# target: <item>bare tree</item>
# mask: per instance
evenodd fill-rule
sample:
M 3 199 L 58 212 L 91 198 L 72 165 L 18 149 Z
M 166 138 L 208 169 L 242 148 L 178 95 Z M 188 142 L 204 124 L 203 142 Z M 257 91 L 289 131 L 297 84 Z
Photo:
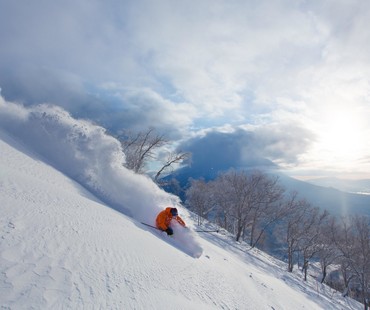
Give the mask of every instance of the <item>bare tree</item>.
M 278 183 L 278 177 L 270 177 L 258 171 L 257 171 L 252 174 L 251 179 L 255 186 L 254 190 L 256 194 L 257 198 L 256 202 L 251 209 L 251 213 L 249 225 L 250 229 L 249 243 L 251 247 L 255 247 L 260 240 L 267 228 L 274 223 L 281 219 L 286 215 L 287 215 L 285 205 L 281 203 L 283 196 L 284 190 Z
M 369 219 L 365 217 L 355 216 L 352 220 L 352 225 L 354 229 L 354 233 L 356 242 L 356 255 L 353 259 L 355 260 L 354 265 L 354 271 L 357 276 L 360 286 L 361 294 L 361 298 L 366 310 L 367 310 L 368 303 L 367 301 L 369 297 L 370 293 L 370 224 Z
M 130 169 L 137 173 L 141 173 L 144 167 L 148 160 L 154 158 L 154 150 L 162 146 L 167 142 L 162 135 L 156 134 L 153 128 L 149 128 L 147 131 L 134 134 L 130 132 L 126 131 L 119 135 L 118 138 L 122 145 L 123 150 L 126 156 L 126 162 L 125 166 Z
M 234 233 L 237 241 L 245 238 L 247 233 L 249 233 L 250 243 L 253 247 L 259 242 L 266 229 L 270 225 L 280 217 L 282 213 L 277 212 L 277 203 L 282 196 L 283 190 L 278 184 L 278 178 L 271 178 L 259 171 L 255 171 L 249 174 L 245 171 L 231 170 L 220 174 L 214 181 L 208 183 L 212 191 L 212 201 L 215 208 L 222 227 Z
M 230 232 L 236 234 L 236 230 L 235 219 L 236 219 L 233 213 L 233 204 L 230 200 L 232 197 L 232 192 L 230 188 L 229 189 L 230 185 L 225 178 L 218 177 L 217 179 L 208 183 L 210 187 L 210 191 L 212 192 L 211 197 L 211 202 L 214 207 L 215 213 L 215 218 L 220 226 Z
M 155 183 L 159 183 L 159 179 L 162 174 L 167 170 L 171 168 L 173 164 L 175 164 L 182 163 L 190 158 L 191 154 L 187 152 L 181 152 L 177 153 L 170 153 L 167 158 L 166 162 L 164 163 L 162 167 L 156 174 L 154 178 Z
M 307 223 L 308 215 L 312 208 L 310 204 L 305 200 L 297 200 L 297 196 L 294 192 L 289 198 L 288 203 L 292 205 L 292 212 L 287 216 L 284 227 L 286 239 L 287 249 L 288 267 L 288 271 L 291 272 L 293 271 L 294 263 L 294 256 L 299 250 L 299 246 L 301 241 L 305 234 L 305 230 L 309 222 Z
M 321 229 L 323 223 L 328 216 L 328 211 L 320 212 L 319 208 L 312 208 L 308 210 L 302 222 L 303 234 L 299 242 L 299 249 L 303 255 L 303 264 L 302 268 L 304 272 L 304 280 L 307 281 L 307 273 L 310 260 L 320 251 L 321 247 L 320 241 Z
M 156 160 L 156 150 L 167 144 L 168 142 L 163 135 L 157 134 L 153 128 L 149 128 L 148 130 L 134 134 L 134 133 L 128 131 L 124 131 L 117 137 L 121 143 L 124 152 L 126 156 L 126 161 L 125 165 L 127 168 L 132 170 L 136 173 L 143 173 L 145 167 L 150 160 Z M 170 153 L 162 166 L 155 175 L 154 180 L 158 184 L 160 176 L 166 171 L 171 168 L 173 164 L 181 163 L 190 158 L 190 153 L 184 152 L 180 152 L 176 153 Z
M 216 181 L 222 183 L 222 187 L 219 186 L 219 195 L 222 195 L 227 198 L 228 203 L 231 208 L 231 213 L 234 218 L 235 222 L 236 234 L 236 241 L 239 241 L 243 235 L 245 231 L 248 220 L 248 216 L 250 215 L 251 209 L 255 202 L 256 197 L 254 196 L 252 191 L 253 187 L 252 183 L 245 171 L 239 171 L 232 170 L 219 176 Z
M 207 218 L 207 214 L 211 211 L 212 207 L 212 202 L 210 197 L 212 194 L 210 190 L 210 186 L 202 179 L 199 180 L 191 180 L 191 185 L 186 191 L 186 202 L 189 207 L 198 215 L 198 225 L 201 225 L 203 218 Z
M 356 277 L 353 266 L 354 260 L 352 259 L 356 256 L 355 239 L 352 224 L 348 218 L 342 218 L 341 222 L 337 225 L 335 230 L 333 230 L 333 239 L 337 248 L 340 253 L 340 256 L 338 260 L 340 264 L 340 270 L 342 274 L 344 285 L 343 296 L 347 296 L 350 290 L 351 283 Z
M 326 221 L 320 228 L 319 242 L 319 246 L 318 257 L 320 261 L 320 265 L 322 273 L 321 281 L 319 282 L 324 283 L 327 275 L 327 270 L 329 266 L 334 264 L 338 259 L 340 255 L 335 245 L 333 237 L 337 233 L 333 232 L 336 228 L 336 218 L 331 216 Z

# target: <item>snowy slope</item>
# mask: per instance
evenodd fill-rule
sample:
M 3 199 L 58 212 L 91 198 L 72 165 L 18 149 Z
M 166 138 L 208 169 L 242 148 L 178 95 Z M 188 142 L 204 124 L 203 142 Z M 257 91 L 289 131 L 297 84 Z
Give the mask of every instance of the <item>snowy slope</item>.
M 70 178 L 73 161 L 69 157 L 61 166 L 53 157 L 53 153 L 42 152 L 32 139 L 25 140 L 22 132 L 29 127 L 3 125 L 4 110 L 0 111 L 0 306 L 5 309 L 219 309 L 362 309 L 361 305 L 348 299 L 341 299 L 340 294 L 318 285 L 311 279 L 309 284 L 303 283 L 299 276 L 287 273 L 283 264 L 259 252 L 242 252 L 224 238 L 210 234 L 200 234 L 196 237 L 203 249 L 203 255 L 197 259 L 171 245 L 166 238 L 153 229 L 144 226 L 137 220 L 150 220 L 153 213 L 163 207 L 160 203 L 147 206 L 149 219 L 144 211 L 149 196 L 162 203 L 169 199 L 146 179 L 132 175 L 125 170 L 119 172 L 130 176 L 116 175 L 116 180 L 133 180 L 135 188 L 122 184 L 122 197 L 124 204 L 120 210 L 116 184 L 111 191 L 98 177 L 93 181 L 100 186 L 91 186 L 83 176 Z M 92 142 L 81 161 L 93 159 L 95 151 Z M 180 213 L 190 226 L 194 226 L 188 213 L 180 207 Z M 135 214 L 134 201 L 138 206 L 140 217 L 128 216 L 124 211 Z M 107 168 L 107 183 L 113 172 Z M 98 171 L 100 163 L 95 161 Z M 113 207 L 105 201 L 113 202 Z M 57 142 L 48 146 L 53 147 Z

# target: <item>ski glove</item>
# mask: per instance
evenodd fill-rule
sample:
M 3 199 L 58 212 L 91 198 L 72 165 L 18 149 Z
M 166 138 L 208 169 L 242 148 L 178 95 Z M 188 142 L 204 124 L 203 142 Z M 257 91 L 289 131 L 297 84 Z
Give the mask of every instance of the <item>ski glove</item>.
M 173 229 L 169 227 L 170 228 L 168 228 L 165 230 L 168 236 L 169 235 L 173 235 Z

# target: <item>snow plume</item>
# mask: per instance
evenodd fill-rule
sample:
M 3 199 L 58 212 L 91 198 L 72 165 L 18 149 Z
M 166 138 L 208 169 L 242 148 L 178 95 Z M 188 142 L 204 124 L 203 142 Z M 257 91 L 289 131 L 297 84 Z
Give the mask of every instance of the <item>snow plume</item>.
M 167 206 L 172 205 L 180 206 L 177 198 L 163 191 L 148 177 L 134 173 L 123 166 L 125 158 L 121 148 L 120 142 L 111 136 L 107 135 L 105 129 L 88 121 L 75 119 L 67 112 L 60 107 L 44 104 L 27 108 L 15 103 L 7 102 L 0 95 L 0 129 L 4 130 L 41 156 L 53 166 L 79 183 L 93 193 L 103 201 L 115 209 L 138 220 L 153 223 L 157 213 Z

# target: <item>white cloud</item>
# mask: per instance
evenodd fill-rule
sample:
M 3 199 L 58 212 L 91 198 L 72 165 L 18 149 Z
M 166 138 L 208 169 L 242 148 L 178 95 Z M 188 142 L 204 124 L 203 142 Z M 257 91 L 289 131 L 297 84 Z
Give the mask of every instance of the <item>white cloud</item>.
M 132 2 L 111 0 L 107 1 L 66 1 L 62 3 L 39 0 L 32 3 L 15 1 L 0 4 L 0 33 L 3 47 L 0 51 L 0 87 L 5 98 L 31 104 L 49 101 L 64 107 L 74 115 L 92 118 L 105 126 L 119 127 L 120 121 L 134 128 L 154 126 L 171 133 L 175 137 L 189 133 L 193 127 L 204 128 L 229 124 L 236 126 L 243 124 L 262 125 L 273 123 L 289 124 L 293 120 L 319 136 L 323 107 L 334 112 L 338 106 L 353 107 L 368 113 L 369 95 L 370 53 L 369 4 L 365 1 L 267 1 L 189 1 L 182 3 L 165 0 L 158 1 L 140 0 Z M 106 89 L 100 87 L 109 83 L 120 87 Z
M 185 102 L 175 103 L 174 102 L 164 98 L 159 94 L 150 89 L 147 88 L 143 89 L 116 89 L 117 95 L 121 103 L 123 108 L 119 117 L 121 120 L 127 127 L 137 131 L 142 131 L 149 127 L 153 127 L 160 132 L 164 132 L 168 138 L 178 138 L 183 131 L 191 125 L 193 118 L 197 116 L 196 109 L 191 105 Z M 120 124 L 117 120 L 117 126 Z

